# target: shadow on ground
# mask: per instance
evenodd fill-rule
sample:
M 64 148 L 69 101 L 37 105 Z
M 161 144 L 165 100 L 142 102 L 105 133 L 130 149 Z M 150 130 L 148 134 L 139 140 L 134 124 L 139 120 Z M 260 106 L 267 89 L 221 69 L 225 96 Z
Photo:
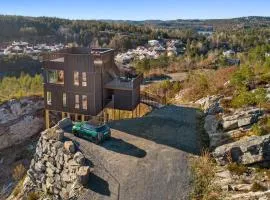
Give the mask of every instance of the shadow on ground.
M 143 149 L 139 148 L 134 145 L 127 142 L 121 139 L 115 138 L 114 139 L 113 137 L 108 140 L 104 142 L 99 146 L 101 146 L 108 150 L 118 153 L 135 157 L 140 158 L 141 158 L 145 157 L 147 153 Z
M 200 130 L 198 127 L 198 121 L 200 113 L 199 109 L 184 107 L 174 106 L 166 106 L 160 109 L 155 110 L 146 116 L 141 118 L 132 119 L 109 122 L 111 128 L 139 137 L 156 142 L 156 143 L 166 145 L 189 153 L 198 155 L 200 152 Z
M 86 188 L 91 190 L 92 191 L 105 196 L 110 196 L 111 194 L 110 190 L 109 189 L 109 183 L 100 177 L 99 177 L 93 173 L 90 173 L 88 185 L 87 183 Z
M 107 150 L 115 152 L 121 154 L 132 156 L 137 158 L 141 158 L 145 157 L 147 153 L 142 149 L 121 139 L 120 139 L 112 137 L 110 139 L 106 140 L 99 144 L 98 145 L 106 149 Z M 65 127 L 65 132 L 70 133 L 72 132 L 72 127 L 67 127 L 66 129 Z M 75 141 L 77 147 L 81 146 L 79 145 L 81 144 Z M 65 138 L 66 141 L 70 140 L 68 139 L 70 138 Z

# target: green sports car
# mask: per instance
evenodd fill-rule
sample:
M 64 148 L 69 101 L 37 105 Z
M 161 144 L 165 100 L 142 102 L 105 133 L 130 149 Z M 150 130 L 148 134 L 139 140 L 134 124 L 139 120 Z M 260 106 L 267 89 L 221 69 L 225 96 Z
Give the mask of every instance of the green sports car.
M 72 132 L 75 136 L 83 138 L 90 141 L 98 144 L 108 138 L 110 138 L 111 134 L 110 128 L 106 125 L 97 126 L 93 125 L 88 122 L 77 122 L 72 128 Z

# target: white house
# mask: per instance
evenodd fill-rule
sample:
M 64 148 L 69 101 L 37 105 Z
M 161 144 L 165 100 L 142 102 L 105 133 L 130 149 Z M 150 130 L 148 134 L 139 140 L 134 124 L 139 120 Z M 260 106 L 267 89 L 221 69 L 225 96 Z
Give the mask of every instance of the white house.
M 227 57 L 233 56 L 237 53 L 236 52 L 232 50 L 227 50 L 229 51 L 224 51 L 223 54 L 226 58 Z
M 157 40 L 149 40 L 148 43 L 150 46 L 155 46 L 159 45 L 159 41 Z

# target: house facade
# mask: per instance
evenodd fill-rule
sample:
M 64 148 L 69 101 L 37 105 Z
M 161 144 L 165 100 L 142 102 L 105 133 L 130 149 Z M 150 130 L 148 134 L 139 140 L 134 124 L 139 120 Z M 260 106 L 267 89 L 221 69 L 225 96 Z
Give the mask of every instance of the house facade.
M 110 49 L 93 49 L 77 47 L 72 47 L 74 48 L 63 49 L 55 53 L 44 55 L 43 67 L 44 83 L 44 94 L 46 114 L 46 127 L 50 127 L 50 113 L 60 113 L 62 117 L 70 117 L 74 120 L 87 120 L 94 116 L 100 115 L 105 108 L 109 108 L 132 111 L 140 103 L 140 84 L 142 80 L 142 75 L 121 74 L 114 62 L 114 50 Z

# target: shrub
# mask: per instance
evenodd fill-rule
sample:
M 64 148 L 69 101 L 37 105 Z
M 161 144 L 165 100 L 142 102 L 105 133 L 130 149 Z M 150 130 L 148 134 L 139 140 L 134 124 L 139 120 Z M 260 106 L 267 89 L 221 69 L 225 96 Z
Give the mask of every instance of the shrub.
M 227 169 L 233 174 L 237 175 L 241 175 L 246 172 L 247 172 L 247 167 L 243 165 L 240 165 L 236 163 L 231 163 L 227 165 Z
M 25 167 L 23 166 L 25 165 L 20 164 L 18 165 L 14 168 L 12 176 L 14 179 L 14 180 L 18 181 L 25 175 L 26 171 Z
M 243 66 L 241 66 L 233 75 L 231 79 L 231 83 L 237 88 L 241 88 L 246 87 L 254 80 L 255 75 L 252 67 L 245 65 Z
M 263 135 L 267 134 L 264 129 L 257 124 L 254 124 L 252 127 L 251 131 L 253 135 L 259 136 L 263 136 Z
M 254 105 L 255 103 L 254 95 L 250 92 L 243 89 L 244 90 L 242 90 L 232 99 L 231 106 L 236 108 L 243 107 L 251 105 Z
M 268 190 L 267 187 L 264 186 L 256 182 L 254 183 L 253 184 L 251 190 L 251 191 L 255 192 L 262 191 L 267 191 Z
M 242 107 L 255 105 L 259 105 L 261 108 L 261 105 L 267 101 L 266 94 L 267 96 L 266 90 L 262 88 L 259 88 L 254 91 L 255 92 L 248 91 L 244 88 L 242 88 L 242 89 L 238 91 L 237 96 L 236 94 L 232 100 L 231 104 L 232 106 L 237 108 Z
M 193 190 L 190 197 L 195 200 L 195 199 L 206 200 L 213 200 L 222 199 L 221 194 L 221 189 L 215 185 L 213 185 L 213 181 L 215 176 L 215 166 L 216 166 L 212 159 L 210 155 L 210 154 L 206 151 L 202 153 L 201 157 L 195 158 L 191 161 L 191 167 L 193 179 Z

